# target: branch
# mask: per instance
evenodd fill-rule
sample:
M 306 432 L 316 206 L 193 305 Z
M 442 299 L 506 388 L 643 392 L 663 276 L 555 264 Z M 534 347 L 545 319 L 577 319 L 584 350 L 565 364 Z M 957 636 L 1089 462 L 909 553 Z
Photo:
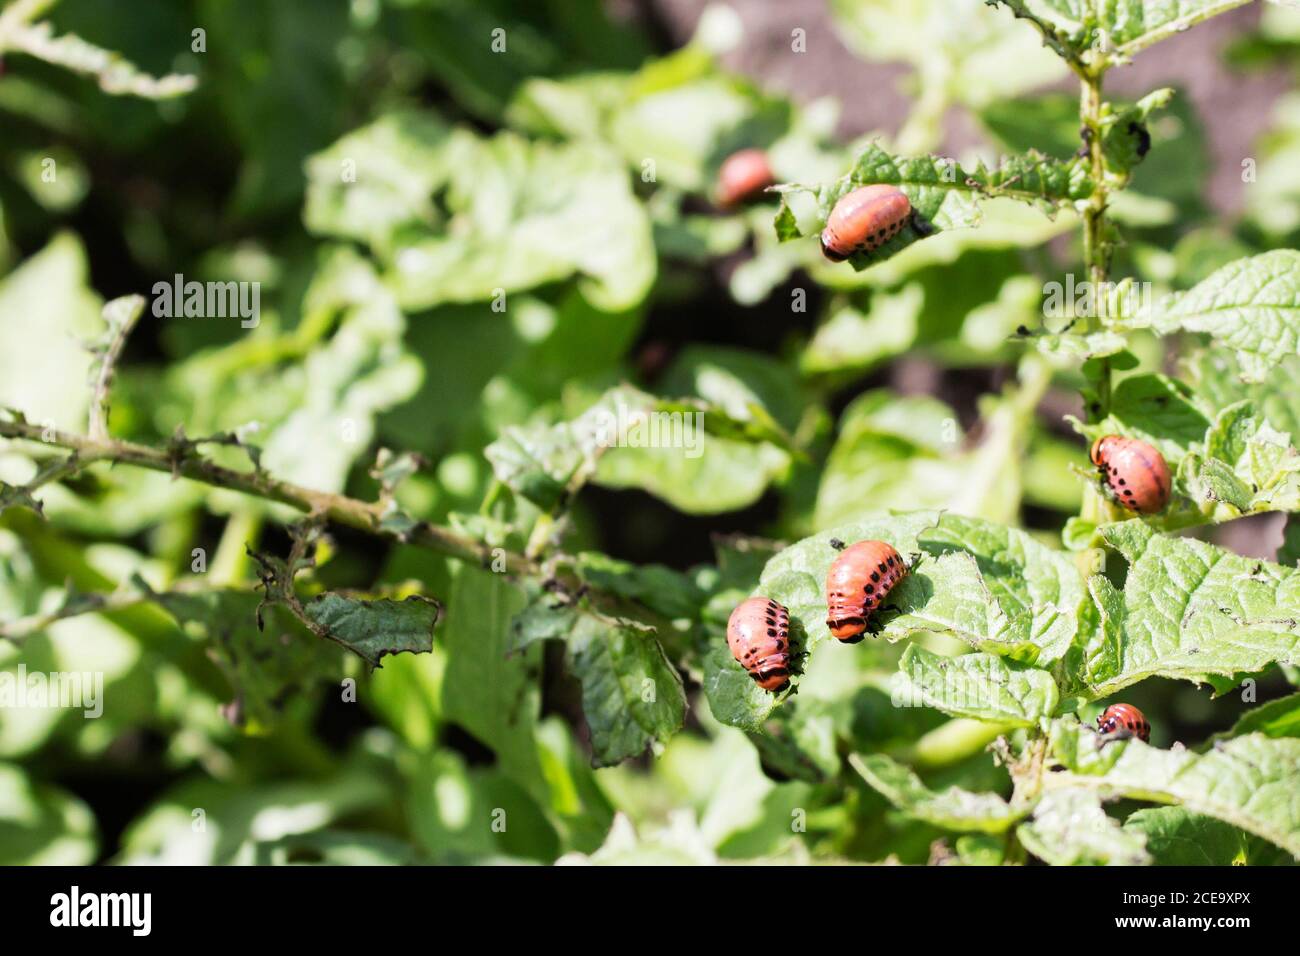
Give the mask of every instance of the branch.
M 40 633 L 57 622 L 84 614 L 110 612 L 124 609 L 157 599 L 158 595 L 142 579 L 132 578 L 129 584 L 111 592 L 97 592 L 85 593 L 69 589 L 61 605 L 53 611 L 34 614 L 0 623 L 0 637 L 16 643 L 35 634 Z M 213 588 L 210 582 L 195 577 L 176 582 L 167 593 L 199 593 Z
M 430 522 L 418 521 L 405 528 L 386 522 L 387 510 L 381 503 L 364 501 L 344 495 L 310 489 L 275 478 L 260 468 L 244 472 L 216 464 L 202 457 L 196 449 L 208 439 L 174 441 L 168 448 L 162 449 L 127 441 L 87 436 L 34 425 L 21 418 L 0 421 L 0 437 L 22 440 L 71 450 L 79 468 L 92 461 L 105 461 L 159 471 L 282 504 L 316 518 L 376 535 L 420 546 L 465 561 L 489 566 L 496 556 L 495 550 L 483 542 Z M 515 552 L 503 553 L 507 572 L 527 576 L 538 572 L 535 563 Z

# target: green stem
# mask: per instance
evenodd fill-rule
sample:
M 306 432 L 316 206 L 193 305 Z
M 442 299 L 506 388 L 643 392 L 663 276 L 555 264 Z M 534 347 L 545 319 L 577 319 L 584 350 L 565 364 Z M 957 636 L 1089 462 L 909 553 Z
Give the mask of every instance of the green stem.
M 1102 138 L 1102 90 L 1104 64 L 1082 75 L 1080 111 L 1085 146 L 1087 150 L 1093 186 L 1084 214 L 1083 250 L 1093 304 L 1088 332 L 1100 329 L 1101 303 L 1099 299 L 1108 279 L 1110 248 L 1106 233 L 1106 212 L 1108 200 L 1108 188 Z M 1097 386 L 1096 404 L 1088 409 L 1090 421 L 1098 421 L 1109 415 L 1111 399 L 1111 367 L 1109 358 L 1102 358 Z

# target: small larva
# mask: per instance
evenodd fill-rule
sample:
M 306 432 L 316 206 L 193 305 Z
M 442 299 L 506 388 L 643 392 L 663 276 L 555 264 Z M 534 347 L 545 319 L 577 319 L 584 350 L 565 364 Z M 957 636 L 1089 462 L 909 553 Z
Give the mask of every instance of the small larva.
M 776 182 L 765 152 L 754 147 L 733 153 L 725 160 L 720 169 L 716 187 L 716 194 L 719 205 L 725 208 L 733 208 L 759 195 L 769 186 Z
M 1112 734 L 1122 729 L 1127 731 L 1144 742 L 1150 742 L 1150 725 L 1141 711 L 1133 705 L 1121 703 L 1109 706 L 1097 719 L 1098 730 L 1103 734 Z
M 744 667 L 759 686 L 771 692 L 781 691 L 788 683 L 790 672 L 789 614 L 786 608 L 772 599 L 760 596 L 747 599 L 735 608 L 730 616 L 727 631 L 728 645 L 736 660 Z
M 1106 435 L 1096 440 L 1090 450 L 1090 459 L 1099 469 L 1104 482 L 1116 500 L 1126 508 L 1140 514 L 1154 514 L 1163 510 L 1169 503 L 1171 492 L 1171 478 L 1168 466 L 1160 452 L 1146 442 L 1117 435 Z
M 891 185 L 877 184 L 858 188 L 841 197 L 835 205 L 821 234 L 821 246 L 824 255 L 832 261 L 843 261 L 856 252 L 874 250 L 898 234 L 907 223 L 912 213 L 910 201 L 902 191 Z
M 842 642 L 857 643 L 867 628 L 869 616 L 883 604 L 885 598 L 895 585 L 907 575 L 909 568 L 895 549 L 884 541 L 867 540 L 858 542 L 844 549 L 832 564 L 826 579 L 826 597 L 828 608 L 827 625 L 832 635 Z

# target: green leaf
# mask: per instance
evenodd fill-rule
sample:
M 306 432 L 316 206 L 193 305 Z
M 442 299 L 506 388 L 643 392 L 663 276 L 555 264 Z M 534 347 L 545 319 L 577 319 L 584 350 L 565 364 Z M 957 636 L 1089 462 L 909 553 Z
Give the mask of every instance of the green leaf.
M 272 782 L 224 782 L 201 778 L 190 779 L 170 789 L 131 823 L 121 839 L 121 851 L 113 862 L 130 865 L 209 865 L 250 864 L 255 862 L 262 843 L 319 831 L 340 819 L 363 819 L 391 805 L 394 783 L 382 772 L 385 766 L 360 754 L 321 779 L 294 778 Z
M 816 199 L 816 229 L 820 231 L 838 200 L 859 186 L 881 183 L 898 186 L 909 198 L 915 215 L 899 234 L 875 250 L 856 253 L 847 260 L 858 271 L 886 259 L 932 233 L 978 225 L 980 218 L 978 199 L 1002 196 L 1025 201 L 1050 211 L 1088 197 L 1092 189 L 1084 165 L 1078 161 L 1062 162 L 1034 153 L 1006 158 L 992 170 L 981 162 L 967 171 L 954 161 L 939 156 L 895 157 L 873 142 L 859 154 L 851 171 L 839 180 L 818 186 L 792 185 L 782 186 L 782 209 L 778 214 L 779 231 L 789 234 L 793 210 L 787 211 L 792 193 L 811 193 Z M 798 222 L 796 235 L 810 235 L 814 230 Z
M 597 308 L 614 311 L 631 308 L 643 300 L 655 276 L 656 264 L 649 219 L 633 194 L 623 165 L 605 147 L 584 142 L 565 145 L 533 143 L 506 132 L 484 141 L 460 131 L 448 144 L 451 178 L 444 199 L 457 228 L 440 227 L 419 238 L 403 238 L 393 260 L 391 281 L 403 309 L 418 310 L 446 302 L 502 301 L 501 296 L 576 276 L 584 296 Z
M 298 626 L 290 615 L 273 608 L 266 628 L 257 627 L 258 596 L 248 592 L 233 590 L 214 590 L 200 593 L 165 591 L 152 593 L 151 598 L 169 612 L 184 631 L 207 642 L 209 655 L 219 664 L 236 694 L 224 711 L 228 719 L 250 733 L 266 732 L 275 725 L 283 708 L 296 697 L 313 693 L 321 682 L 337 680 L 341 667 L 341 652 L 335 652 Z
M 1269 737 L 1300 737 L 1300 694 L 1292 694 L 1264 704 L 1246 712 L 1239 718 L 1225 737 L 1236 737 L 1251 733 L 1261 733 Z
M 1036 804 L 1032 821 L 1021 824 L 1017 829 L 1017 837 L 1029 852 L 1052 865 L 1144 865 L 1151 862 L 1142 832 L 1121 827 L 1118 821 L 1106 815 L 1096 794 L 1080 789 L 1050 791 Z
M 1012 807 L 997 794 L 969 792 L 954 786 L 939 792 L 930 791 L 911 770 L 882 754 L 852 754 L 848 761 L 868 784 L 907 816 L 945 829 L 963 832 L 1003 833 L 1023 816 L 1023 812 Z
M 768 562 L 754 593 L 773 598 L 790 609 L 794 649 L 811 655 L 845 653 L 826 628 L 825 578 L 838 553 L 830 541 L 885 540 L 903 555 L 920 554 L 919 562 L 889 596 L 888 603 L 899 610 L 878 612 L 881 635 L 893 642 L 917 631 L 948 633 L 983 651 L 1044 667 L 1060 662 L 1081 632 L 1083 615 L 1091 613 L 1091 602 L 1070 556 L 1042 545 L 1024 532 L 961 516 L 922 512 L 868 520 L 834 528 L 805 539 L 781 551 Z M 720 629 L 703 654 L 704 684 L 712 712 L 720 721 L 752 731 L 762 730 L 763 720 L 791 694 L 773 695 L 757 687 L 731 655 Z M 791 687 L 798 688 L 803 674 L 792 674 Z M 837 645 L 835 650 L 819 651 L 823 644 Z
M 1048 775 L 1053 787 L 1088 787 L 1104 798 L 1121 796 L 1151 802 L 1180 804 L 1190 811 L 1213 817 L 1273 842 L 1300 859 L 1300 806 L 1294 798 L 1300 783 L 1300 738 L 1270 738 L 1256 732 L 1217 744 L 1202 755 L 1182 749 L 1159 750 L 1135 738 L 1105 743 L 1096 732 L 1070 719 L 1061 719 L 1052 727 L 1051 753 L 1067 770 Z
M 497 479 L 544 510 L 551 511 L 567 505 L 569 500 L 591 476 L 598 458 L 627 438 L 627 431 L 646 421 L 654 406 L 654 398 L 627 385 L 608 391 L 576 418 L 553 425 L 542 423 L 505 429 L 498 440 L 487 446 L 484 453 L 491 463 Z
M 84 866 L 91 864 L 96 856 L 96 821 L 89 807 L 80 800 L 60 789 L 33 781 L 19 765 L 0 762 L 0 865 L 9 866 L 45 865 Z
M 1295 436 L 1300 434 L 1300 393 L 1289 387 L 1300 375 L 1300 357 L 1286 357 L 1258 383 L 1247 382 L 1242 378 L 1241 369 L 1231 354 L 1218 349 L 1206 348 L 1194 353 L 1185 363 L 1187 374 L 1197 396 L 1212 409 L 1225 409 L 1242 401 L 1249 401 L 1262 412 L 1267 422 L 1275 430 Z
M 896 288 L 884 278 L 868 297 L 859 293 L 847 298 L 833 300 L 826 320 L 819 326 L 801 358 L 801 369 L 807 374 L 849 373 L 872 368 L 882 361 L 915 347 L 933 350 L 943 361 L 979 363 L 1008 353 L 1008 339 L 1021 326 L 1035 324 L 1041 319 L 1042 283 L 1024 276 L 1021 255 L 1009 249 L 992 247 L 962 250 L 921 267 L 904 271 L 904 284 Z M 927 247 L 919 244 L 879 269 L 887 269 Z M 936 245 L 961 234 L 949 233 L 934 239 Z M 983 227 L 968 232 L 971 238 L 983 232 Z M 828 273 L 818 281 L 834 281 Z
M 1090 442 L 1105 434 L 1124 434 L 1150 443 L 1164 455 L 1172 473 L 1174 494 L 1169 508 L 1149 520 L 1153 526 L 1171 530 L 1209 522 L 1216 523 L 1267 511 L 1290 511 L 1300 507 L 1300 450 L 1295 449 L 1290 434 L 1277 431 L 1252 401 L 1239 401 L 1215 413 L 1204 396 L 1182 383 L 1160 375 L 1138 375 L 1124 379 L 1113 395 L 1111 413 L 1101 423 L 1074 425 Z M 1227 397 L 1233 389 L 1217 388 L 1215 394 Z M 1285 407 L 1279 417 L 1290 418 Z
M 880 62 L 906 62 L 915 66 L 924 89 L 931 87 L 956 101 L 976 108 L 1055 81 L 1065 72 L 1063 65 L 1040 41 L 1033 31 L 1012 24 L 1008 17 L 990 11 L 978 0 L 911 0 L 901 3 L 890 0 L 832 0 L 830 7 L 834 27 L 849 48 L 868 60 Z
M 308 184 L 303 213 L 304 224 L 313 233 L 361 240 L 378 249 L 386 249 L 403 228 L 434 227 L 440 222 L 434 196 L 450 179 L 449 129 L 437 116 L 411 111 L 390 113 L 340 139 L 329 148 L 309 158 L 306 165 Z
M 594 766 L 608 766 L 663 745 L 681 726 L 685 715 L 685 696 L 680 676 L 668 660 L 653 629 L 636 622 L 603 614 L 582 601 L 568 603 L 543 592 L 515 619 L 513 646 L 520 649 L 538 640 L 550 638 L 565 640 L 570 668 L 582 684 L 583 713 L 591 733 Z
M 87 381 L 93 357 L 81 343 L 99 338 L 104 328 L 100 300 L 88 286 L 89 276 L 85 252 L 79 240 L 70 233 L 60 233 L 41 250 L 0 281 L 0 407 L 19 409 L 32 423 L 83 431 L 91 394 Z M 41 329 L 41 335 L 32 335 L 32 329 Z
M 462 565 L 455 571 L 441 640 L 447 651 L 447 665 L 442 682 L 442 717 L 457 724 L 495 752 L 500 769 L 540 800 L 546 798 L 534 733 L 540 698 L 536 677 L 541 664 L 540 648 L 532 648 L 520 654 L 508 654 L 512 649 L 511 620 L 526 605 L 523 590 L 501 575 Z
M 1177 866 L 1288 865 L 1292 860 L 1272 845 L 1240 829 L 1209 816 L 1192 812 L 1181 806 L 1168 806 L 1137 810 L 1124 821 L 1124 830 L 1144 838 L 1147 849 L 1156 865 Z
M 788 453 L 768 443 L 781 431 L 769 422 L 740 422 L 704 403 L 662 400 L 627 385 L 609 390 L 573 420 L 552 425 L 542 422 L 508 429 L 484 451 L 498 479 L 546 511 L 561 509 L 589 479 L 612 488 L 640 487 L 685 511 L 707 513 L 730 510 L 752 503 L 789 464 Z
M 429 861 L 413 846 L 403 840 L 383 834 L 335 829 L 328 829 L 311 833 L 286 836 L 277 840 L 260 842 L 255 846 L 253 862 L 260 866 L 314 865 L 321 866 L 411 866 L 425 864 Z
M 1285 357 L 1300 354 L 1300 251 L 1279 249 L 1228 264 L 1186 292 L 1172 294 L 1124 324 L 1134 327 L 1150 327 L 1165 335 L 1177 331 L 1208 333 L 1218 344 L 1236 350 L 1244 377 L 1257 381 L 1271 368 Z
M 595 481 L 604 487 L 642 489 L 687 514 L 717 514 L 737 510 L 754 504 L 771 484 L 787 474 L 790 464 L 789 454 L 770 444 L 742 441 L 708 435 L 694 447 L 662 447 L 627 445 L 614 448 L 599 460 Z
M 1020 468 L 1008 464 L 1025 459 L 1037 386 L 1027 383 L 1009 388 L 1000 396 L 986 396 L 981 403 L 982 430 L 980 443 L 965 448 L 955 412 L 940 403 L 882 392 L 863 395 L 846 409 L 840 424 L 840 434 L 823 468 L 814 515 L 814 527 L 824 528 L 888 510 L 939 509 L 1010 524 L 1018 519 L 1021 493 Z M 889 401 L 889 411 L 882 413 L 876 408 L 881 400 Z
M 1212 674 L 1225 676 L 1261 670 L 1272 662 L 1300 662 L 1300 571 L 1245 558 L 1204 542 L 1156 534 L 1139 519 L 1104 528 L 1106 541 L 1130 563 L 1123 593 L 1122 632 L 1107 639 L 1093 637 L 1087 650 L 1087 678 L 1094 696 L 1104 697 L 1152 675 L 1199 681 Z
M 576 557 L 576 571 L 585 583 L 600 591 L 617 595 L 641 603 L 668 618 L 692 618 L 698 615 L 705 596 L 687 575 L 662 565 L 652 564 L 638 565 L 616 559 L 598 552 L 583 552 Z
M 437 863 L 448 864 L 484 863 L 511 854 L 550 862 L 558 851 L 556 835 L 539 808 L 524 790 L 495 768 L 468 768 L 456 752 L 444 749 L 417 755 L 410 775 L 407 814 L 414 838 Z M 506 828 L 492 824 L 504 814 Z
M 1271 128 L 1254 145 L 1251 155 L 1256 161 L 1260 175 L 1244 198 L 1251 219 L 1270 237 L 1293 236 L 1300 228 L 1300 93 L 1290 92 L 1274 101 Z M 1265 12 L 1284 13 L 1273 8 L 1266 8 Z
M 357 654 L 373 667 L 378 667 L 385 655 L 403 653 L 426 653 L 431 650 L 434 628 L 440 615 L 440 605 L 434 600 L 418 595 L 412 595 L 400 601 L 389 599 L 369 600 L 346 596 L 337 592 L 326 592 L 305 603 L 303 609 L 306 619 L 316 628 L 323 629 L 332 638 Z
M 1036 725 L 1041 718 L 1052 716 L 1059 702 L 1059 690 L 1048 672 L 1016 663 L 991 654 L 977 653 L 945 658 L 913 643 L 906 650 L 900 662 L 900 673 L 894 695 L 896 700 L 918 701 L 954 716 L 1027 727 Z
M 1242 6 L 1251 0 L 1110 0 L 1104 5 L 1100 26 L 1106 29 L 1115 48 L 1114 55 L 1121 58 L 1130 56 L 1156 43 L 1174 36 L 1209 18 Z
M 414 396 L 423 374 L 419 361 L 405 348 L 406 320 L 367 259 L 348 246 L 328 246 L 322 249 L 303 298 L 301 318 L 293 332 L 275 335 L 267 328 L 219 349 L 202 352 L 168 370 L 168 383 L 175 395 L 158 412 L 158 429 L 169 434 L 180 424 L 188 434 L 245 433 L 254 422 L 263 466 L 277 477 L 323 491 L 341 491 L 354 462 L 368 453 L 378 414 Z M 248 457 L 237 448 L 214 456 L 219 463 L 246 469 Z
M 799 385 L 787 364 L 763 354 L 741 349 L 692 344 L 684 347 L 655 387 L 664 394 L 695 397 L 706 401 L 736 421 L 751 421 L 761 424 L 770 423 L 791 432 L 797 428 L 806 402 Z
M 1291 435 L 1276 432 L 1250 402 L 1243 402 L 1222 411 L 1206 434 L 1203 453 L 1199 449 L 1186 457 L 1178 469 L 1178 481 L 1204 514 L 1208 512 L 1216 521 L 1229 520 L 1243 515 L 1267 511 L 1292 511 L 1300 509 L 1300 452 L 1292 445 Z
M 1176 468 L 1179 461 L 1196 443 L 1203 442 L 1212 414 L 1188 385 L 1161 374 L 1140 374 L 1124 378 L 1114 389 L 1108 418 L 1094 424 L 1075 426 L 1090 443 L 1105 434 L 1119 434 L 1140 439 L 1156 447 L 1166 458 L 1172 469 Z
M 1044 546 L 1025 533 L 980 520 L 953 515 L 929 516 L 921 514 L 841 527 L 803 541 L 776 556 L 765 571 L 762 585 L 806 625 L 812 646 L 828 633 L 825 627 L 824 579 L 836 552 L 828 544 L 832 536 L 846 542 L 874 538 L 890 541 L 903 555 L 919 548 L 922 560 L 889 597 L 902 611 L 885 622 L 883 634 L 894 640 L 914 630 L 947 631 L 980 649 L 1045 666 L 1063 657 L 1078 629 L 1078 615 L 1085 599 L 1083 585 L 1069 556 Z

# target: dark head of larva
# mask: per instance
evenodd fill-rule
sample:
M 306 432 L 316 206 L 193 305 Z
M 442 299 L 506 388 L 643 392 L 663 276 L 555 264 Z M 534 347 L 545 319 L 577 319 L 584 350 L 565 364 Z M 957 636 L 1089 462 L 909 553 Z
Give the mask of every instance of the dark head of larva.
M 1172 476 L 1163 455 L 1153 446 L 1143 441 L 1118 435 L 1107 435 L 1096 439 L 1090 450 L 1090 459 L 1098 468 L 1103 482 L 1111 497 L 1125 508 L 1140 514 L 1156 514 L 1168 505 L 1172 490 Z
M 1145 742 L 1150 740 L 1150 725 L 1142 712 L 1134 706 L 1126 703 L 1118 703 L 1110 706 L 1096 719 L 1099 732 L 1107 735 L 1126 732 Z
M 843 261 L 856 252 L 874 250 L 900 233 L 911 217 L 912 209 L 909 198 L 893 185 L 875 184 L 857 188 L 841 197 L 836 203 L 829 216 L 820 238 L 823 254 L 832 261 Z
M 771 598 L 756 596 L 745 600 L 733 610 L 728 623 L 727 640 L 732 654 L 759 686 L 771 692 L 781 691 L 787 684 L 791 673 L 790 623 L 787 609 Z
M 842 642 L 854 643 L 860 640 L 867 629 L 871 615 L 881 607 L 890 591 L 907 575 L 909 568 L 894 547 L 883 541 L 865 540 L 854 543 L 842 550 L 831 565 L 826 579 L 827 625 L 832 635 Z
M 760 149 L 751 148 L 740 150 L 732 154 L 725 160 L 720 168 L 715 192 L 719 205 L 725 208 L 733 208 L 761 195 L 765 189 L 775 183 L 774 175 L 765 152 Z

